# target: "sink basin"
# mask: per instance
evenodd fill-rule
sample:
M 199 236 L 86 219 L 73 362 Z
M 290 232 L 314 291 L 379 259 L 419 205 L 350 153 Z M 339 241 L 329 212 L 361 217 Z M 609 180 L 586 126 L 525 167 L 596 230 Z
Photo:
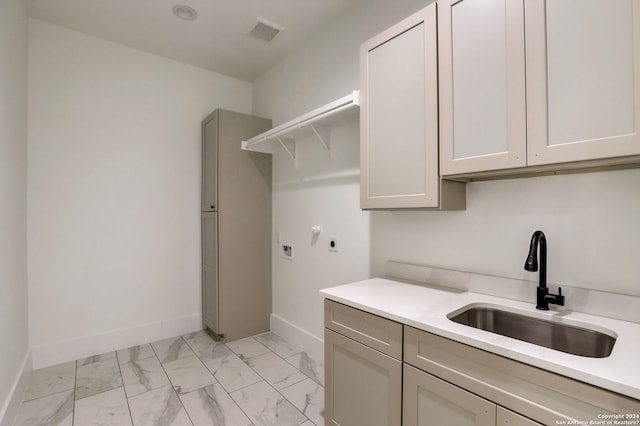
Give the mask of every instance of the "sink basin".
M 610 355 L 616 340 L 613 336 L 602 332 L 567 324 L 547 320 L 490 307 L 471 307 L 460 312 L 459 311 L 449 314 L 448 318 L 457 323 L 505 336 L 574 355 L 596 358 L 604 358 Z

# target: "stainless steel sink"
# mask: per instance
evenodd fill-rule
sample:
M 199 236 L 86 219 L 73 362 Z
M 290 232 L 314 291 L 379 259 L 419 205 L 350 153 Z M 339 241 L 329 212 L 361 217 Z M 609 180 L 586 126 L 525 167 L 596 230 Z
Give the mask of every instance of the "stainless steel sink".
M 610 355 L 617 338 L 602 332 L 580 327 L 537 318 L 512 312 L 489 307 L 471 307 L 461 312 L 450 314 L 449 319 L 457 323 L 509 337 L 574 355 L 597 358 L 604 358 Z

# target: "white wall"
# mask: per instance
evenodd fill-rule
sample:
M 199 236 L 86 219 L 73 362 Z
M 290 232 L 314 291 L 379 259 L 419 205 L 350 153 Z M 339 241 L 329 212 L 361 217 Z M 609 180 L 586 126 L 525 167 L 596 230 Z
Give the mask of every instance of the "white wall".
M 27 20 L 24 2 L 20 0 L 3 0 L 0 4 L 0 349 L 0 415 L 0 425 L 9 424 L 15 410 L 15 403 L 21 398 L 19 382 L 22 373 L 29 368 L 27 300 L 26 194 L 27 176 L 26 151 L 27 137 Z
M 640 276 L 636 263 L 640 255 L 640 225 L 640 169 L 480 182 L 467 184 L 467 210 L 460 212 L 377 212 L 372 215 L 372 275 L 383 275 L 385 261 L 394 259 L 412 263 L 432 265 L 443 268 L 536 281 L 539 274 L 524 271 L 524 262 L 528 252 L 531 235 L 537 229 L 543 230 L 547 238 L 548 252 L 548 266 L 547 277 L 549 283 L 640 296 Z M 532 289 L 531 301 L 536 299 Z
M 367 278 L 369 268 L 369 215 L 359 210 L 358 121 L 332 129 L 331 138 L 330 154 L 312 134 L 298 141 L 297 155 L 298 169 L 286 154 L 277 153 L 273 159 L 273 169 L 272 228 L 274 235 L 272 275 L 273 305 L 271 329 L 319 358 L 321 350 L 323 307 L 318 289 Z M 283 258 L 280 253 L 281 248 L 276 239 L 276 233 L 280 233 L 281 244 L 293 245 L 293 259 Z M 338 251 L 334 252 L 327 249 L 331 237 L 336 237 Z M 318 224 L 323 228 L 317 236 L 312 235 L 311 227 Z
M 298 168 L 283 150 L 276 151 L 273 160 L 273 300 L 272 329 L 318 358 L 322 357 L 323 315 L 322 299 L 317 291 L 322 288 L 368 278 L 371 270 L 369 250 L 370 214 L 359 209 L 359 124 L 357 119 L 333 129 L 330 155 L 312 135 L 298 142 Z M 360 43 L 428 3 L 423 0 L 396 2 L 366 0 L 358 4 L 331 26 L 323 30 L 303 47 L 280 62 L 254 82 L 254 113 L 274 119 L 274 124 L 279 124 L 346 95 L 359 88 L 358 53 Z M 294 260 L 281 258 L 275 236 L 277 232 L 281 232 L 283 243 L 294 245 Z M 339 252 L 328 252 L 329 237 L 337 237 Z M 312 239 L 311 227 L 318 223 L 324 228 L 316 240 Z
M 287 121 L 322 105 L 346 95 L 359 88 L 359 47 L 362 42 L 430 3 L 435 0 L 405 0 L 392 2 L 387 0 L 361 0 L 328 27 L 323 29 L 299 49 L 278 63 L 254 81 L 254 113 L 258 115 L 269 115 L 275 125 Z
M 639 255 L 640 227 L 637 220 L 640 215 L 640 170 L 558 176 L 473 183 L 467 185 L 467 210 L 462 212 L 361 212 L 358 207 L 357 180 L 305 180 L 307 175 L 319 176 L 332 173 L 331 163 L 319 153 L 315 160 L 307 159 L 295 170 L 287 164 L 286 154 L 279 150 L 274 156 L 274 232 L 281 231 L 287 240 L 304 247 L 289 265 L 275 254 L 273 273 L 275 330 L 294 341 L 309 342 L 303 335 L 322 336 L 322 312 L 317 289 L 371 276 L 383 275 L 385 261 L 394 260 L 515 278 L 536 279 L 536 275 L 522 270 L 531 234 L 539 228 L 546 232 L 549 244 L 549 282 L 640 296 L 640 284 L 635 263 Z M 254 82 L 254 112 L 274 119 L 277 124 L 339 97 L 359 87 L 358 66 L 358 47 L 361 42 L 429 3 L 425 0 L 394 2 L 364 0 L 331 27 L 316 36 L 301 49 L 280 62 Z M 319 248 L 309 248 L 310 227 L 315 221 L 323 221 L 325 237 L 335 234 L 345 243 L 354 245 L 332 257 Z M 346 154 L 332 153 L 332 162 L 342 155 L 349 168 L 358 166 L 357 152 L 358 137 L 356 129 L 343 143 L 351 148 Z M 338 230 L 348 229 L 348 235 L 341 235 Z
M 28 251 L 30 335 L 34 361 L 34 368 L 135 344 L 197 328 L 201 325 L 200 265 L 200 122 L 211 110 L 220 107 L 246 113 L 251 111 L 251 84 L 35 20 L 30 20 L 29 34 Z

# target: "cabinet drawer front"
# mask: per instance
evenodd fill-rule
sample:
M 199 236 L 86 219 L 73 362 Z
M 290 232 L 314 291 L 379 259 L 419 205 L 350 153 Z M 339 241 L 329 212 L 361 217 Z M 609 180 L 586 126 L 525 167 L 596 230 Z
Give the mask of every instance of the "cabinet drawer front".
M 330 330 L 325 329 L 325 413 L 326 425 L 345 426 L 400 426 L 401 418 L 402 380 L 402 362 L 386 355 Z
M 596 387 L 544 370 L 410 327 L 405 326 L 404 339 L 404 358 L 405 362 L 487 399 L 524 415 L 543 424 L 554 424 L 559 420 L 598 420 L 598 415 L 604 414 L 635 413 L 640 412 L 640 401 Z
M 402 359 L 402 324 L 326 299 L 325 300 L 325 327 L 351 338 L 361 343 L 388 355 L 400 360 Z

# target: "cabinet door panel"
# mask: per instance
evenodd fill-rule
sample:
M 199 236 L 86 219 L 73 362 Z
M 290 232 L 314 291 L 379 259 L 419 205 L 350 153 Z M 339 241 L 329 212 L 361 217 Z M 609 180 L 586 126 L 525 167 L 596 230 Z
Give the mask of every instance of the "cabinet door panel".
M 561 1 L 527 0 L 526 5 L 527 27 L 527 85 L 529 130 L 528 145 L 528 164 L 535 165 L 640 154 L 640 0 L 565 0 Z
M 522 1 L 502 0 L 439 0 L 438 16 L 441 138 L 441 155 L 440 166 L 442 175 L 518 167 L 526 165 L 526 129 L 524 51 L 524 18 Z
M 325 328 L 325 364 L 326 369 L 325 386 L 325 413 L 326 425 L 345 426 L 399 426 L 401 422 L 402 374 L 402 363 L 399 361 L 332 331 Z
M 362 208 L 388 208 L 439 207 L 437 85 L 437 62 L 436 5 L 432 4 L 363 44 L 361 48 L 361 204 Z
M 203 123 L 202 130 L 203 134 L 202 155 L 202 211 L 216 211 L 218 207 L 218 119 L 219 112 L 217 110 L 209 119 Z
M 424 97 L 424 23 L 415 27 L 371 50 L 368 57 L 369 79 L 368 85 L 369 117 L 369 194 L 374 197 L 387 196 L 397 194 L 411 194 L 424 193 L 426 189 L 424 179 L 426 160 L 424 141 L 425 116 Z
M 214 212 L 207 212 L 202 214 L 202 275 L 203 321 L 214 333 L 219 333 L 218 308 L 218 234 L 217 229 L 218 225 L 217 221 L 218 213 Z
M 496 422 L 496 405 L 473 394 L 404 363 L 403 426 L 494 426 Z

